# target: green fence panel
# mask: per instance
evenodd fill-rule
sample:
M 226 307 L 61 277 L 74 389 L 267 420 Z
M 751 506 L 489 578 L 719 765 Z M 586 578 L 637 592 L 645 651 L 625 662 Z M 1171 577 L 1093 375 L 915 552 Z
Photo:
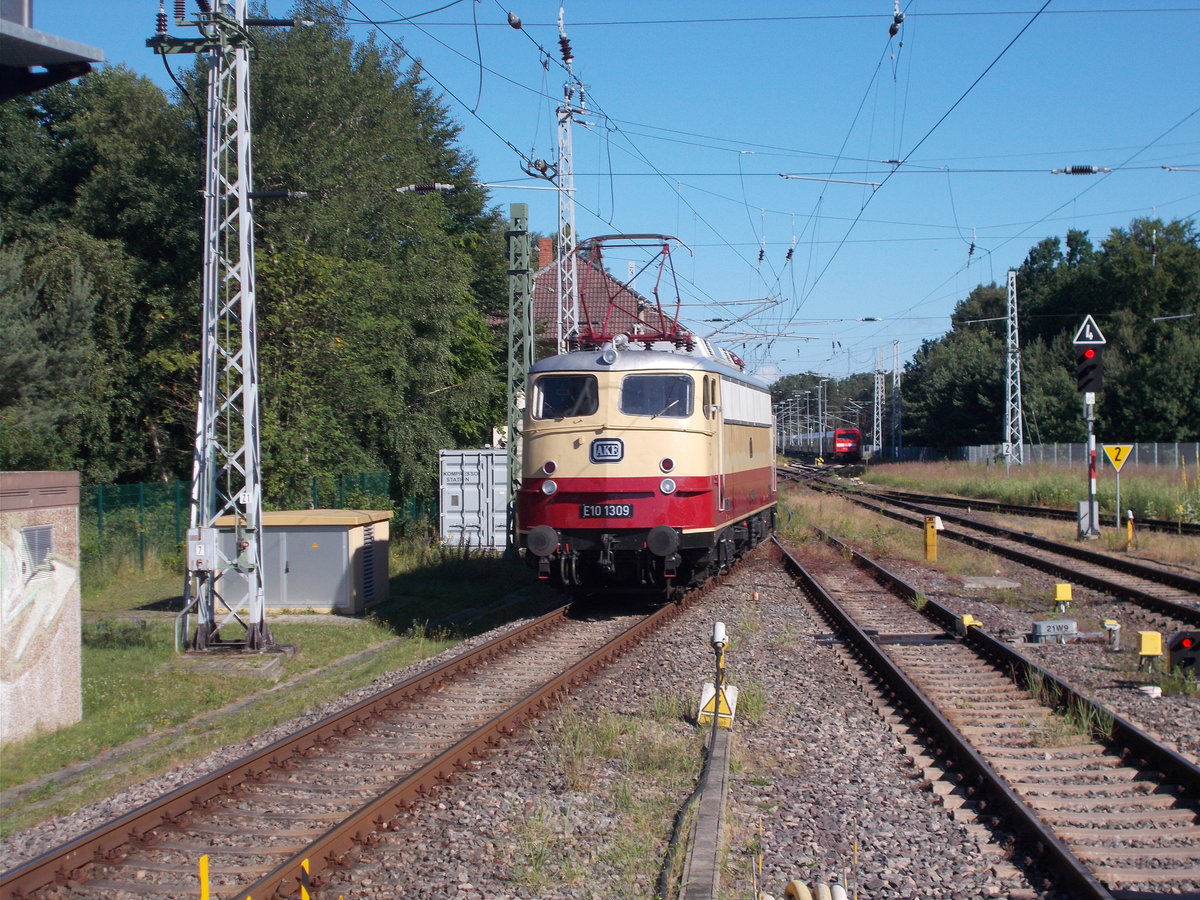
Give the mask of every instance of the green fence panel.
M 81 555 L 83 564 L 104 571 L 116 566 L 134 563 L 144 569 L 150 557 L 167 558 L 178 557 L 182 566 L 182 550 L 190 515 L 190 485 L 181 481 L 88 486 L 81 487 L 80 518 Z M 390 497 L 390 476 L 384 472 L 313 477 L 311 487 L 311 508 L 396 508 L 395 525 L 401 534 L 415 533 L 437 519 L 437 501 Z
M 80 520 L 81 560 L 84 565 L 98 565 L 102 568 L 134 562 L 144 570 L 149 556 L 168 557 L 179 555 L 186 526 L 188 488 L 182 482 L 122 484 L 81 487 Z

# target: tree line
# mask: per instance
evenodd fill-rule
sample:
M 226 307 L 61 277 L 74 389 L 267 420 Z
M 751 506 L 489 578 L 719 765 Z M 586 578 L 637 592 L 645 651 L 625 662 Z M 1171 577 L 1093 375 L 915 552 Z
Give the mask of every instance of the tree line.
M 476 179 L 474 158 L 459 142 L 459 128 L 400 48 L 352 40 L 339 19 L 313 6 L 311 27 L 257 33 L 252 77 L 255 189 L 307 191 L 308 200 L 257 202 L 257 282 L 264 494 L 271 506 L 302 504 L 313 477 L 387 470 L 401 496 L 436 496 L 437 455 L 442 448 L 484 445 L 504 412 L 506 321 L 504 220 Z M 179 74 L 181 90 L 168 95 L 144 77 L 116 66 L 0 107 L 0 469 L 80 469 L 86 484 L 189 479 L 199 372 L 203 66 L 197 63 Z M 1085 315 L 1093 315 L 1108 339 L 1098 427 L 1107 440 L 1200 440 L 1200 269 L 1200 246 L 1193 222 L 1137 220 L 1094 246 L 1084 231 L 1045 239 L 1032 248 L 1017 275 L 1027 440 L 1066 441 L 1084 438 L 1069 340 Z M 903 443 L 942 446 L 1001 441 L 1005 398 L 1005 287 L 981 284 L 956 306 L 947 334 L 924 343 L 904 369 Z M 831 410 L 860 400 L 868 430 L 875 379 L 868 373 L 828 381 Z M 775 383 L 776 400 L 815 388 L 822 376 L 807 372 Z M 396 193 L 395 187 L 424 182 L 454 184 L 449 194 Z
M 1086 439 L 1072 339 L 1087 315 L 1092 315 L 1105 337 L 1103 386 L 1095 406 L 1097 433 L 1110 442 L 1200 441 L 1200 240 L 1194 222 L 1141 218 L 1124 229 L 1115 227 L 1097 248 L 1085 231 L 1069 230 L 1064 239 L 1049 236 L 1036 244 L 1016 272 L 1016 282 L 1025 442 L 1078 442 Z M 979 285 L 955 306 L 946 335 L 925 341 L 903 368 L 901 392 L 901 421 L 904 446 L 945 447 L 1004 442 L 1007 373 L 1007 285 Z M 827 381 L 831 409 L 841 410 L 847 400 L 858 401 L 866 411 L 859 423 L 867 430 L 873 410 L 874 378 L 862 374 Z M 807 390 L 815 392 L 822 375 L 808 373 L 784 377 L 772 387 L 776 401 Z M 885 447 L 889 444 L 891 373 L 883 430 Z
M 489 316 L 506 322 L 504 219 L 489 203 L 448 111 L 420 80 L 417 66 L 397 48 L 352 40 L 339 20 L 314 8 L 315 26 L 255 34 L 256 58 L 251 67 L 255 190 L 305 190 L 306 201 L 256 201 L 256 249 L 264 495 L 276 506 L 302 502 L 313 476 L 387 470 L 402 496 L 435 496 L 438 449 L 485 444 L 503 413 L 505 336 L 489 328 Z M 180 74 L 181 91 L 172 97 L 124 67 L 113 67 L 0 107 L 0 469 L 80 468 L 86 484 L 190 478 L 199 362 L 204 67 L 198 62 Z M 423 181 L 453 184 L 452 192 L 427 195 L 396 192 L 395 188 Z

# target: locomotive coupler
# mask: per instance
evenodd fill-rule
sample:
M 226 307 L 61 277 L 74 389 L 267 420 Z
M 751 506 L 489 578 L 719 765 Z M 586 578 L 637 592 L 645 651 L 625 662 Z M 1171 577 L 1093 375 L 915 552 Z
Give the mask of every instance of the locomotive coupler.
M 612 534 L 602 534 L 601 539 L 602 547 L 599 553 L 598 560 L 598 566 L 601 571 L 611 576 L 615 571 L 615 564 L 611 550 Z

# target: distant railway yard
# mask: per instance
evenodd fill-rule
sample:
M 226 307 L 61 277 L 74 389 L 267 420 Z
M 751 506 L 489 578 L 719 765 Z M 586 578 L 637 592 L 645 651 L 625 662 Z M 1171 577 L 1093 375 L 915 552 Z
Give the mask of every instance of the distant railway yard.
M 1148 898 L 1200 896 L 1200 694 L 1184 663 L 1166 672 L 1171 637 L 1200 630 L 1200 552 L 1187 529 L 1155 533 L 1131 553 L 1118 541 L 1076 542 L 1072 522 L 1025 518 L 1018 508 L 875 490 L 854 480 L 790 466 L 781 470 L 778 532 L 721 576 L 675 603 L 587 601 L 511 620 L 420 662 L 397 668 L 201 759 L 139 772 L 137 744 L 105 748 L 105 767 L 123 759 L 130 773 L 111 797 L 48 819 L 88 761 L 7 786 L 3 794 L 6 839 L 0 845 L 0 896 L 71 898 L 200 897 L 202 856 L 214 897 L 460 898 L 771 896 L 944 897 Z M 703 683 L 714 681 L 714 651 L 727 683 L 739 689 L 731 728 L 724 734 L 696 721 Z M 926 561 L 925 516 L 942 518 L 936 562 Z M 551 591 L 527 586 L 533 606 L 558 607 Z M 1147 634 L 1162 635 L 1164 656 L 1150 655 Z

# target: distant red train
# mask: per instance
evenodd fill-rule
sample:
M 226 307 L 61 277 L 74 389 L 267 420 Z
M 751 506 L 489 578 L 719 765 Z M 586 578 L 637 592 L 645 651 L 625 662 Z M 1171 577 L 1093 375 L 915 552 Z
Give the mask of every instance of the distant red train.
M 862 438 L 861 431 L 856 428 L 839 428 L 834 431 L 833 438 L 833 460 L 840 462 L 860 462 L 862 458 Z

